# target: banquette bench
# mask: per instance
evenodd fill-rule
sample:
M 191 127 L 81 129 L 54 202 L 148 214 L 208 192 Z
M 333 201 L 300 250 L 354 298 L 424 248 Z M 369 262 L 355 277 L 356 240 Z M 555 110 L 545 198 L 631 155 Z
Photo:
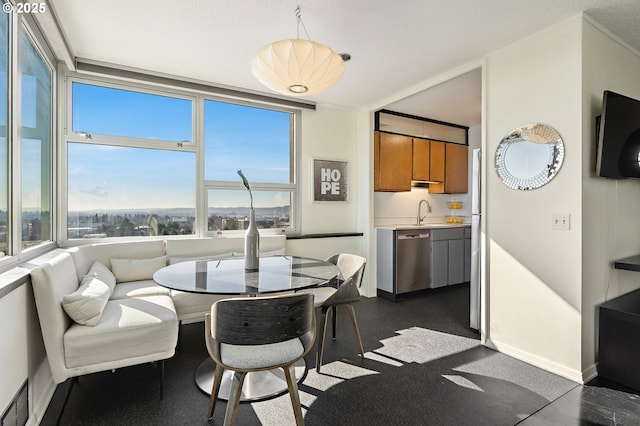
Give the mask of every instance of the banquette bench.
M 193 294 L 170 290 L 156 284 L 152 277 L 157 270 L 167 265 L 188 260 L 212 259 L 243 255 L 244 238 L 217 237 L 213 238 L 152 240 L 92 244 L 57 250 L 54 255 L 31 272 L 31 278 L 41 329 L 53 380 L 58 384 L 71 377 L 149 362 L 160 361 L 174 356 L 180 323 L 203 321 L 211 306 L 220 296 Z M 285 235 L 269 235 L 260 237 L 261 255 L 285 254 Z

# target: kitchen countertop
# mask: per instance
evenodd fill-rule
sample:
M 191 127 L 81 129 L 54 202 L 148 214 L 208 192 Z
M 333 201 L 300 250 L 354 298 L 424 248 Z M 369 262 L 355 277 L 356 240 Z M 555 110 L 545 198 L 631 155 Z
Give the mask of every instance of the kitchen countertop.
M 472 223 L 464 223 L 460 224 L 452 223 L 426 223 L 421 225 L 409 224 L 404 224 L 388 225 L 376 226 L 376 228 L 399 230 L 422 229 L 430 229 L 453 228 L 459 228 L 470 227 Z

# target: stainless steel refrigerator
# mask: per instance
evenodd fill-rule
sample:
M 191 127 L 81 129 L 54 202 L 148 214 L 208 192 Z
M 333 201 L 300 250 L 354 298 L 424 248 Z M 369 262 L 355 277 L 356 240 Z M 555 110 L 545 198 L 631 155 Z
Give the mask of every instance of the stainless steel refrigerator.
M 481 279 L 481 203 L 481 149 L 472 149 L 472 156 L 471 215 L 471 266 L 470 289 L 470 328 L 480 331 L 481 321 L 481 290 L 482 286 Z

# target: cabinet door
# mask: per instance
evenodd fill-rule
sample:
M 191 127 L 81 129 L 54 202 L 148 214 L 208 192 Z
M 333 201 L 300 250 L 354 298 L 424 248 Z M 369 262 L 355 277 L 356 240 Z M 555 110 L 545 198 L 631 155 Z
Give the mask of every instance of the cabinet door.
M 413 138 L 413 171 L 412 176 L 413 180 L 426 181 L 430 180 L 430 141 L 425 139 Z
M 468 193 L 468 147 L 464 145 L 452 144 L 447 144 L 446 149 L 445 191 L 447 193 Z
M 445 147 L 446 143 L 435 141 L 430 141 L 430 175 L 429 180 L 437 182 L 443 182 L 445 179 Z
M 468 193 L 468 146 L 450 143 L 443 143 L 444 147 L 444 169 L 442 183 L 429 185 L 429 193 L 446 193 L 450 194 L 457 193 Z
M 380 133 L 379 148 L 379 164 L 378 187 L 378 191 L 411 191 L 412 162 L 412 138 L 405 136 Z
M 449 257 L 448 240 L 444 240 L 440 241 L 431 241 L 431 277 L 430 288 L 436 288 L 446 286 L 448 283 L 448 259 Z
M 448 276 L 447 285 L 453 285 L 464 282 L 464 239 L 448 240 Z

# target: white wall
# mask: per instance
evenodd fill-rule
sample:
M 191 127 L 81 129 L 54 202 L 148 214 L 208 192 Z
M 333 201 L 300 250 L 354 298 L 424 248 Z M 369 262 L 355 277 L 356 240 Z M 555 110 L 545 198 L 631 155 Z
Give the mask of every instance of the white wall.
M 488 246 L 488 274 L 489 344 L 506 353 L 577 381 L 581 380 L 581 231 L 582 227 L 581 182 L 582 165 L 581 88 L 581 19 L 572 19 L 487 56 L 486 81 L 486 151 L 483 162 L 487 169 L 486 196 L 486 235 Z M 493 168 L 492 160 L 499 142 L 513 127 L 532 122 L 545 123 L 555 128 L 563 138 L 565 145 L 565 159 L 561 170 L 550 183 L 534 191 L 520 191 L 511 189 L 502 184 Z M 552 213 L 569 213 L 571 217 L 571 231 L 551 231 Z
M 640 209 L 640 180 L 615 180 L 595 177 L 595 117 L 601 113 L 603 90 L 611 90 L 640 100 L 640 57 L 585 20 L 583 27 L 583 139 L 583 234 L 582 355 L 582 368 L 589 376 L 595 374 L 595 355 L 597 351 L 597 305 L 612 298 L 640 287 L 640 273 L 617 270 L 612 267 L 613 260 L 640 253 L 640 227 L 637 222 Z
M 318 105 L 316 110 L 303 110 L 301 130 L 301 194 L 300 205 L 302 218 L 301 234 L 340 233 L 362 232 L 364 228 L 359 217 L 360 206 L 367 201 L 363 197 L 368 190 L 358 184 L 361 173 L 369 170 L 367 160 L 358 155 L 358 111 L 325 105 Z M 348 189 L 349 193 L 348 202 L 313 202 L 313 159 L 321 159 L 349 161 Z M 287 241 L 287 253 L 297 255 L 319 258 L 326 258 L 341 251 L 367 256 L 367 252 L 363 247 L 363 236 L 299 239 Z M 368 275 L 363 278 L 364 293 L 368 295 Z
M 343 232 L 354 232 L 357 228 L 357 205 L 360 189 L 356 183 L 360 164 L 357 154 L 357 111 L 343 108 L 318 105 L 316 110 L 303 110 L 302 115 L 301 184 L 302 233 Z M 349 162 L 349 202 L 314 202 L 312 188 L 313 180 L 312 159 L 318 159 L 341 160 Z

